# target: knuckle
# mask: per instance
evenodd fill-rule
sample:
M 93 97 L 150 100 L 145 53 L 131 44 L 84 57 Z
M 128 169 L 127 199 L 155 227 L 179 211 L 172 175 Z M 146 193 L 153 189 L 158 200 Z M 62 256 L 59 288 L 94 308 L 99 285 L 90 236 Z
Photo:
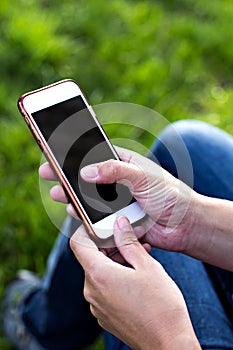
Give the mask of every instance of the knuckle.
M 114 178 L 118 176 L 121 170 L 121 165 L 119 161 L 112 161 L 110 165 L 110 168 L 112 173 L 114 177 Z
M 116 160 L 108 160 L 100 167 L 99 171 L 99 175 L 105 177 L 110 177 L 110 180 L 113 181 L 116 179 L 120 171 L 120 165 L 118 161 Z
M 91 282 L 94 287 L 100 291 L 106 284 L 106 276 L 103 276 L 99 270 L 98 273 L 95 273 L 91 274 Z
M 94 290 L 101 290 L 102 287 L 106 285 L 106 274 L 95 265 L 93 264 L 92 268 L 87 272 L 86 273 L 86 279 L 88 282 L 88 286 Z
M 138 246 L 138 244 L 139 244 L 137 239 L 136 237 L 132 237 L 132 234 L 128 233 L 130 234 L 125 233 L 127 234 L 124 234 L 124 236 L 122 240 L 122 245 L 130 247 L 134 246 Z
M 92 304 L 90 304 L 90 310 L 93 316 L 97 318 L 97 314 L 96 310 Z
M 101 319 L 97 318 L 97 321 L 100 327 L 106 329 L 108 328 L 106 327 L 105 324 Z
M 87 300 L 90 304 L 92 300 L 92 295 L 89 288 L 85 282 L 83 292 L 84 297 L 86 300 L 86 302 Z

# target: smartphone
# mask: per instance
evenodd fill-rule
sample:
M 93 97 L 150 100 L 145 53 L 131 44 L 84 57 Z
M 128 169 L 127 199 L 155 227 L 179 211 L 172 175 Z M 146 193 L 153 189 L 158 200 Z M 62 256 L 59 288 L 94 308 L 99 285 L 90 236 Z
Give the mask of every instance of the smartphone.
M 120 160 L 113 146 L 107 136 L 88 101 L 75 81 L 68 79 L 25 94 L 18 99 L 18 107 L 35 139 L 54 170 L 69 200 L 84 223 L 89 233 L 95 238 L 106 239 L 112 236 L 115 219 L 121 215 L 126 215 L 133 225 L 146 215 L 132 195 L 127 187 L 121 184 L 95 184 L 85 182 L 80 175 L 81 168 L 87 165 L 113 159 Z

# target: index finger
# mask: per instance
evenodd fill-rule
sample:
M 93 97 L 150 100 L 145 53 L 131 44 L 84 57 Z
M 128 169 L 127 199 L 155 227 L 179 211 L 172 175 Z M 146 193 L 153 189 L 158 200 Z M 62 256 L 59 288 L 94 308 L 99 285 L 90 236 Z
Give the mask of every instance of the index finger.
M 123 162 L 136 164 L 140 164 L 143 159 L 146 159 L 143 156 L 131 150 L 117 146 L 114 146 L 115 149 L 120 158 Z
M 47 162 L 43 164 L 42 164 L 39 169 L 39 173 L 40 177 L 46 180 L 57 181 L 58 181 L 58 179 L 55 173 L 48 162 Z

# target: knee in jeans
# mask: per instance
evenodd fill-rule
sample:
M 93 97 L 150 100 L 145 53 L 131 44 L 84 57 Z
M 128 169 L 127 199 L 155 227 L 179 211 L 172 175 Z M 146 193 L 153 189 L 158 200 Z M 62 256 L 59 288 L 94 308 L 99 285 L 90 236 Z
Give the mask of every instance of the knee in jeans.
M 211 134 L 210 130 L 211 126 L 204 122 L 193 120 L 182 120 L 169 125 L 162 131 L 154 145 L 152 151 L 154 158 L 159 164 L 173 175 L 177 177 L 192 187 L 193 185 L 193 163 L 192 165 L 193 158 L 200 146 L 201 142 L 205 142 L 206 138 Z M 208 136 L 201 137 L 205 134 Z
M 196 120 L 181 120 L 168 125 L 159 136 L 159 141 L 165 145 L 170 145 L 175 146 L 180 139 L 188 149 L 197 146 L 197 142 L 200 142 L 200 136 L 204 134 L 209 135 L 210 129 L 214 127 L 204 122 Z

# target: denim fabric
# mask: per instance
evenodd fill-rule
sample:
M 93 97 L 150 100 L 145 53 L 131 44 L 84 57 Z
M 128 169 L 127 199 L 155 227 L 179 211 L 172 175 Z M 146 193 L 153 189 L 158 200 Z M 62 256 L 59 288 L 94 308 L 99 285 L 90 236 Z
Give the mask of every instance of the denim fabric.
M 181 137 L 188 150 L 191 160 L 193 168 L 193 177 L 194 181 L 193 188 L 199 193 L 212 197 L 233 200 L 233 138 L 225 132 L 208 124 L 198 121 L 192 121 L 188 120 L 177 122 L 165 129 L 159 138 L 159 142 L 157 141 L 152 148 L 152 152 L 157 158 L 161 166 L 177 177 L 177 170 L 173 159 L 183 151 L 178 148 L 182 148 L 181 143 L 177 141 L 177 134 Z M 205 264 L 207 270 L 221 299 L 226 311 L 233 323 L 233 273 Z M 179 174 L 179 178 L 188 183 L 190 175 L 186 173 L 186 169 L 189 169 L 189 164 L 184 164 L 182 170 Z
M 202 347 L 202 349 L 233 349 L 233 333 L 232 324 L 226 315 L 221 302 L 209 277 L 204 266 L 201 262 L 194 259 L 178 253 L 167 252 L 157 249 L 152 249 L 152 256 L 160 262 L 168 273 L 175 281 L 181 290 L 187 305 L 191 319 L 195 332 Z M 130 348 L 118 340 L 107 332 L 105 334 L 106 349 L 117 350 L 127 350 Z
M 37 338 L 40 343 L 50 350 L 76 350 L 91 343 L 101 331 L 96 321 L 90 313 L 89 306 L 85 301 L 82 294 L 84 274 L 81 268 L 70 250 L 68 237 L 79 224 L 72 219 L 68 219 L 64 227 L 65 235 L 61 234 L 50 256 L 46 273 L 40 289 L 36 291 L 25 301 L 23 309 L 23 319 L 27 327 Z M 152 149 L 153 154 L 157 160 L 164 168 L 190 185 L 192 178 L 190 167 L 185 164 L 186 158 L 182 157 L 183 147 L 180 137 L 181 137 L 190 155 L 193 168 L 194 189 L 205 195 L 233 200 L 233 186 L 231 186 L 233 177 L 233 138 L 224 132 L 205 123 L 196 121 L 181 121 L 166 128 L 156 141 Z M 180 288 L 184 296 L 196 334 L 203 349 L 233 349 L 233 328 L 232 324 L 233 304 L 232 294 L 233 290 L 232 273 L 204 264 L 192 258 L 176 253 L 153 249 L 151 255 L 161 263 Z M 106 349 L 111 350 L 129 349 L 129 347 L 107 332 L 102 330 Z M 177 159 L 179 159 L 179 169 L 177 169 Z
M 69 242 L 68 233 L 73 232 L 80 224 L 73 219 L 69 218 L 66 221 L 62 231 L 65 234 L 60 234 L 52 251 L 48 260 L 47 269 L 40 288 L 27 298 L 24 304 L 22 317 L 28 329 L 46 349 L 57 350 L 76 350 L 85 346 L 93 342 L 101 331 L 100 327 L 90 312 L 90 307 L 83 297 L 83 292 L 84 274 L 82 268 L 74 256 L 69 246 Z

